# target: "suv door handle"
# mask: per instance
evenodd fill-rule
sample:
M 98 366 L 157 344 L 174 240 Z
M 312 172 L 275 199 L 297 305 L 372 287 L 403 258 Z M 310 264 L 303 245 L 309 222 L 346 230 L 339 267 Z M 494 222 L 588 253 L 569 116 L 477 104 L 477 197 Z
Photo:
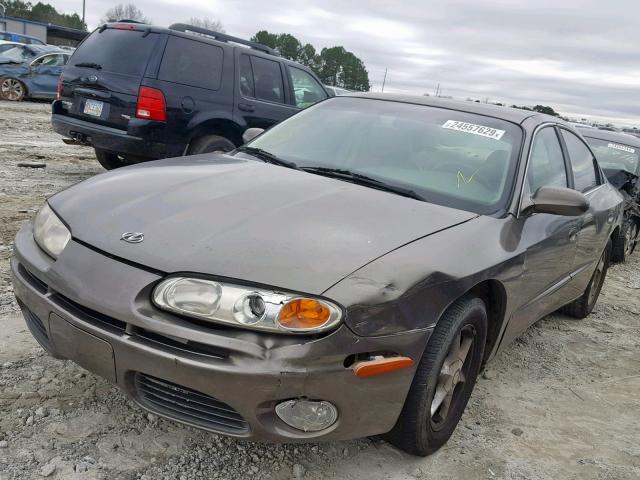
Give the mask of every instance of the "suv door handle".
M 239 110 L 245 111 L 248 112 L 253 112 L 254 110 L 254 106 L 250 104 L 243 103 L 239 103 L 238 106 Z

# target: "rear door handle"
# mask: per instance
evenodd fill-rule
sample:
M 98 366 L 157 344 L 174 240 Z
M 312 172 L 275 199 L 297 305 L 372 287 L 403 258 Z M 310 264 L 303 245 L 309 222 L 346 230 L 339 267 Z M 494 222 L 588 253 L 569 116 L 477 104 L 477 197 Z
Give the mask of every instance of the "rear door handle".
M 238 105 L 239 110 L 245 111 L 248 112 L 253 112 L 254 110 L 254 106 L 250 104 L 240 103 Z

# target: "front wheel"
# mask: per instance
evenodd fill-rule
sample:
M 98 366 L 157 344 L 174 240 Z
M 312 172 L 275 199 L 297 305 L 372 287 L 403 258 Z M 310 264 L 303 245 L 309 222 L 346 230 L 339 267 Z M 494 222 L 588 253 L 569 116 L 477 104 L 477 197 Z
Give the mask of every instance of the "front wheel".
M 5 99 L 11 101 L 21 101 L 25 98 L 26 94 L 26 88 L 24 84 L 18 80 L 13 78 L 3 78 L 0 83 L 0 96 Z
M 570 304 L 563 307 L 561 312 L 578 319 L 582 319 L 588 316 L 592 311 L 596 304 L 607 274 L 611 256 L 612 245 L 611 241 L 609 241 L 599 259 L 590 281 L 582 296 Z
M 403 409 L 394 428 L 386 436 L 387 440 L 399 448 L 411 454 L 423 456 L 433 453 L 446 443 L 455 429 L 462 415 L 473 390 L 482 363 L 487 334 L 488 319 L 484 302 L 477 297 L 465 296 L 454 303 L 438 322 L 420 361 Z

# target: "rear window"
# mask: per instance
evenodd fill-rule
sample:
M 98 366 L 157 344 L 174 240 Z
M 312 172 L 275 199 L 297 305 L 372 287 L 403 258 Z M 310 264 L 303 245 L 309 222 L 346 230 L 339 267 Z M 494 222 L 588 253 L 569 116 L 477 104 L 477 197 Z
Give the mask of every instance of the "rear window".
M 144 32 L 112 29 L 108 28 L 102 32 L 96 31 L 89 36 L 74 53 L 69 63 L 74 66 L 83 63 L 97 64 L 101 67 L 101 71 L 141 77 L 145 70 L 150 55 L 158 39 L 158 35 L 152 33 L 144 36 Z
M 217 46 L 193 40 L 170 36 L 159 72 L 158 79 L 166 81 L 215 90 L 220 88 L 222 74 L 223 56 L 223 49 Z

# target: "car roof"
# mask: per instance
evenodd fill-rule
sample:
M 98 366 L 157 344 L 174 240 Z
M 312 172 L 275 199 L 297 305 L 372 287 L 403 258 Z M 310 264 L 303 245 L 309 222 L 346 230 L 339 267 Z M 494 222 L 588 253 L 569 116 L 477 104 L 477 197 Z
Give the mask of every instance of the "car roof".
M 488 116 L 508 121 L 512 123 L 520 124 L 529 118 L 535 118 L 539 123 L 552 122 L 569 125 L 559 118 L 533 111 L 526 110 L 503 106 L 435 97 L 414 95 L 365 92 L 359 93 L 354 92 L 341 97 L 344 98 L 355 97 L 415 104 L 460 111 L 470 113 Z
M 578 128 L 578 131 L 585 137 L 603 140 L 623 144 L 640 148 L 640 138 L 634 136 L 626 133 L 595 129 Z

